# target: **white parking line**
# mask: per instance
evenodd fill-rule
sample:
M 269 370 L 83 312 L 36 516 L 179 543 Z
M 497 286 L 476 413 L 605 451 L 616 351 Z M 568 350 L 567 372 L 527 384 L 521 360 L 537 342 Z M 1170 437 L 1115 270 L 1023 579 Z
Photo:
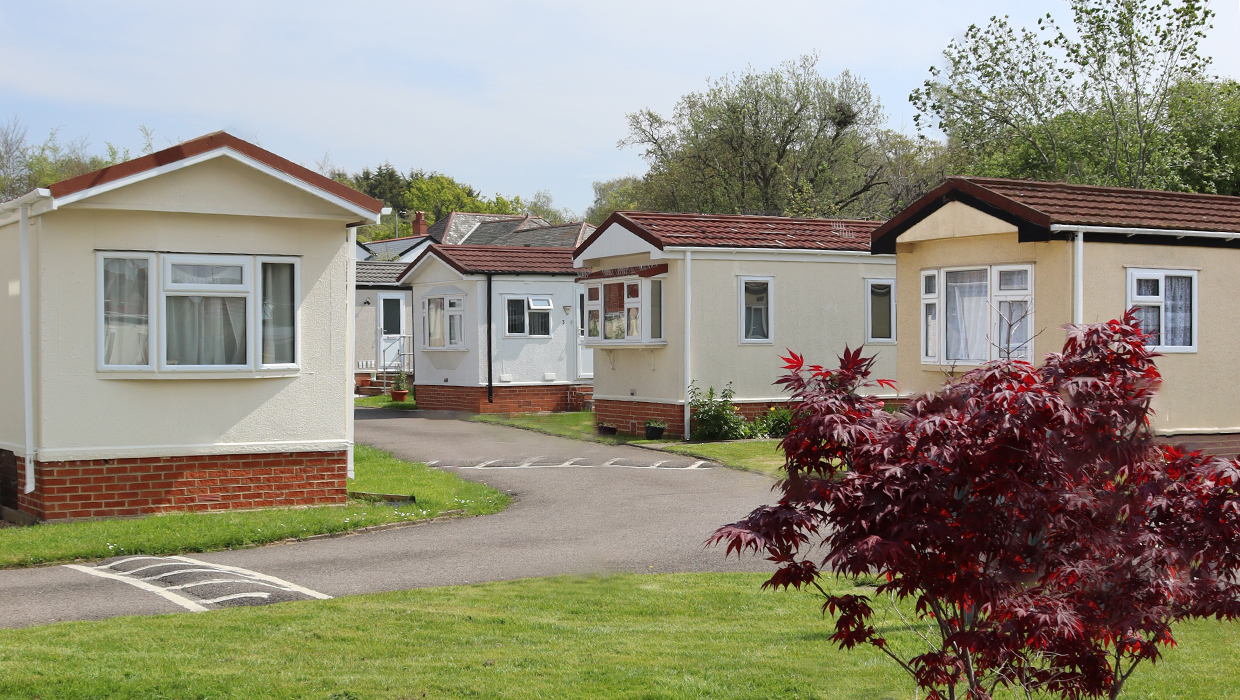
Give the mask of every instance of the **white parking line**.
M 180 590 L 199 586 L 226 583 L 244 583 L 252 585 L 263 586 L 285 590 L 281 585 L 254 580 L 248 579 L 213 579 L 184 584 L 175 586 L 169 586 L 164 590 Z
M 700 460 L 685 468 L 688 469 L 698 469 L 701 465 L 706 464 L 706 460 Z
M 659 466 L 666 463 L 666 461 L 660 461 L 653 465 L 627 465 L 611 464 L 612 460 L 607 463 L 599 465 L 579 464 L 572 464 L 574 460 L 562 464 L 540 465 L 485 466 L 499 460 L 492 460 L 492 462 L 471 466 L 459 466 L 443 465 L 443 468 L 453 469 L 492 470 L 541 469 L 578 468 L 588 469 L 595 468 L 648 469 L 673 470 L 687 470 L 704 471 L 712 468 L 708 466 L 701 466 L 710 463 L 704 460 L 700 460 L 686 467 Z
M 181 556 L 175 556 L 171 559 L 177 559 L 189 563 L 221 569 L 276 584 L 290 590 L 295 591 L 322 600 L 328 600 L 333 597 L 275 577 L 238 567 L 212 563 Z
M 99 577 L 112 579 L 124 582 L 139 588 L 156 594 L 192 612 L 206 612 L 208 609 L 199 604 L 166 589 L 137 579 L 130 578 L 97 568 L 70 564 L 65 567 L 78 570 Z
M 266 598 L 270 597 L 270 594 L 266 592 L 255 592 L 251 593 L 243 593 L 228 595 L 203 601 L 204 603 L 213 604 L 235 599 L 248 598 Z

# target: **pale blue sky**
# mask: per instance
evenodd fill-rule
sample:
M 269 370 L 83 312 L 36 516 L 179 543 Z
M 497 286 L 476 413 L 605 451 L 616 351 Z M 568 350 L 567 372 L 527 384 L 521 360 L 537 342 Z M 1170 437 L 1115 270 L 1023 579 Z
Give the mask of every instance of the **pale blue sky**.
M 117 3 L 0 0 L 0 119 L 16 114 L 26 122 L 34 139 L 59 126 L 65 139 L 87 136 L 97 150 L 108 140 L 136 151 L 140 145 L 139 123 L 155 129 L 158 146 L 222 128 L 308 166 L 325 154 L 349 171 L 388 160 L 400 168 L 419 167 L 449 173 L 486 193 L 527 195 L 548 188 L 559 204 L 581 212 L 591 202 L 591 181 L 645 170 L 636 150 L 615 148 L 624 131 L 624 114 L 648 106 L 667 114 L 681 94 L 703 88 L 706 79 L 752 66 L 763 69 L 816 50 L 825 76 L 848 68 L 868 81 L 897 125 L 912 129 L 907 94 L 922 82 L 949 40 L 994 14 L 1009 14 L 1021 24 L 1048 11 L 1069 20 L 1064 0 L 1013 2 L 764 2 L 641 0 L 619 3 L 559 2 L 237 2 L 187 3 L 162 1 Z M 1218 18 L 1205 48 L 1219 74 L 1240 77 L 1240 2 L 1214 3 Z

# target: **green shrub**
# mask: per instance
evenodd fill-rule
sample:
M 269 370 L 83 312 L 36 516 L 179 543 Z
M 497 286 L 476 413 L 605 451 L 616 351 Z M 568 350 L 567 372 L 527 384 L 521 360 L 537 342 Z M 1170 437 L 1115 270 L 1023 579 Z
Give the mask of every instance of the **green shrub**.
M 791 410 L 786 407 L 771 407 L 768 411 L 756 417 L 751 424 L 752 437 L 782 438 L 790 432 L 793 415 Z
M 747 437 L 747 424 L 732 401 L 734 394 L 730 382 L 718 395 L 712 385 L 704 395 L 694 381 L 690 386 L 689 395 L 691 408 L 693 412 L 691 436 L 693 440 L 720 440 L 741 439 Z

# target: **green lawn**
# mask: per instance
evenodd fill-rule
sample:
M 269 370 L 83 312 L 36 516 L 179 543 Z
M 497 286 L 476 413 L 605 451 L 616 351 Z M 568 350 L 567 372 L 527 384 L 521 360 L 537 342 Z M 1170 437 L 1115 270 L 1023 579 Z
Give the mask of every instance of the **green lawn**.
M 537 579 L 360 596 L 212 612 L 67 623 L 0 633 L 0 698 L 291 698 L 369 700 L 416 698 L 590 699 L 753 698 L 880 700 L 914 698 L 912 684 L 882 655 L 869 647 L 842 653 L 828 639 L 831 622 L 822 618 L 819 600 L 807 593 L 760 591 L 761 574 L 681 574 Z M 1240 697 L 1240 624 L 1201 621 L 1176 628 L 1179 643 L 1158 666 L 1139 669 L 1124 698 L 1180 700 Z M 910 632 L 886 632 L 893 645 L 909 649 L 918 642 Z
M 392 401 L 389 395 L 369 396 L 355 398 L 355 406 L 392 409 L 397 410 L 416 410 L 416 403 L 411 393 L 405 402 L 400 402 Z
M 715 461 L 730 467 L 776 475 L 785 463 L 784 454 L 779 448 L 779 439 L 771 440 L 755 440 L 735 442 L 700 443 L 683 443 L 661 446 L 664 450 Z
M 597 434 L 597 424 L 593 412 L 589 411 L 539 414 L 534 413 L 520 414 L 478 414 L 471 419 L 480 422 L 511 426 L 563 437 L 574 439 L 612 444 L 624 444 L 632 442 L 647 443 L 642 437 L 629 435 L 623 433 L 613 436 L 601 436 Z
M 382 451 L 358 444 L 355 449 L 355 479 L 349 481 L 348 490 L 416 495 L 417 505 L 390 506 L 351 500 L 346 505 L 203 513 L 176 513 L 129 519 L 53 523 L 0 529 L 0 567 L 16 567 L 63 561 L 100 559 L 119 554 L 143 554 L 154 555 L 210 551 L 263 544 L 288 538 L 346 531 L 369 526 L 435 517 L 443 511 L 463 509 L 470 516 L 498 512 L 506 507 L 511 499 L 499 491 L 417 463 L 403 462 Z

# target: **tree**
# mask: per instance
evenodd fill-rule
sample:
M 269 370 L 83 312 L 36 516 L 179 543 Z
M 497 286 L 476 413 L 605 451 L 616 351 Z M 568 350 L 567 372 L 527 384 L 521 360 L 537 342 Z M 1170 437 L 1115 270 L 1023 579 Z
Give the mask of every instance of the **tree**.
M 986 29 L 970 26 L 961 42 L 952 41 L 944 53 L 946 70 L 931 67 L 931 77 L 909 97 L 920 113 L 914 118 L 919 127 L 929 126 L 923 118 L 933 117 L 942 131 L 966 153 L 966 169 L 969 174 L 1034 178 L 1131 187 L 1182 189 L 1188 186 L 1178 166 L 1189 158 L 1187 144 L 1175 135 L 1174 95 L 1179 85 L 1200 81 L 1209 62 L 1196 51 L 1214 13 L 1197 0 L 1071 0 L 1074 31 L 1065 30 L 1048 14 L 1034 29 L 1013 30 L 1006 18 L 992 17 Z
M 16 198 L 37 188 L 119 163 L 129 159 L 128 151 L 107 143 L 104 155 L 91 155 L 88 140 L 84 137 L 75 141 L 60 142 L 58 129 L 52 129 L 43 143 L 33 144 L 27 142 L 27 128 L 16 116 L 4 123 L 0 123 L 0 202 Z
M 864 82 L 846 71 L 834 79 L 823 78 L 817 71 L 817 56 L 807 55 L 766 72 L 750 70 L 710 82 L 707 91 L 683 96 L 669 119 L 648 109 L 627 115 L 629 134 L 619 145 L 640 147 L 650 168 L 641 186 L 641 199 L 657 210 L 828 216 L 882 217 L 895 212 L 889 193 L 887 153 L 880 142 L 885 134 L 883 109 Z
M 584 217 L 586 222 L 596 226 L 600 225 L 615 211 L 630 211 L 647 209 L 643 201 L 642 179 L 631 175 L 593 183 L 594 199 L 592 205 L 587 209 Z
M 798 403 L 793 428 L 781 444 L 787 456 L 781 499 L 716 532 L 711 541 L 726 544 L 728 553 L 763 552 L 779 567 L 764 587 L 815 586 L 825 595 L 824 610 L 836 616 L 832 639 L 844 649 L 868 643 L 891 657 L 930 698 L 991 698 L 1001 688 L 1073 698 L 1116 697 L 1139 665 L 1158 661 L 1161 648 L 1174 643 L 1171 624 L 1189 617 L 1240 615 L 1240 464 L 1154 443 L 1149 406 L 1161 379 L 1131 311 L 1120 321 L 1069 328 L 1062 353 L 1050 355 L 1040 368 L 1019 360 L 996 361 L 971 372 L 938 393 L 914 398 L 899 415 L 886 414 L 879 399 L 864 394 L 873 360 L 847 350 L 836 370 L 805 366 L 804 359 L 791 352 L 782 381 Z M 874 600 L 912 601 L 914 613 L 904 622 L 927 642 L 921 653 L 899 653 L 876 624 Z M 827 594 L 818 581 L 825 571 L 849 577 L 876 576 L 875 596 Z
M 578 219 L 577 214 L 567 207 L 557 208 L 554 203 L 551 193 L 547 190 L 538 190 L 532 197 L 522 202 L 520 207 L 523 214 L 540 217 L 553 224 L 564 224 Z

